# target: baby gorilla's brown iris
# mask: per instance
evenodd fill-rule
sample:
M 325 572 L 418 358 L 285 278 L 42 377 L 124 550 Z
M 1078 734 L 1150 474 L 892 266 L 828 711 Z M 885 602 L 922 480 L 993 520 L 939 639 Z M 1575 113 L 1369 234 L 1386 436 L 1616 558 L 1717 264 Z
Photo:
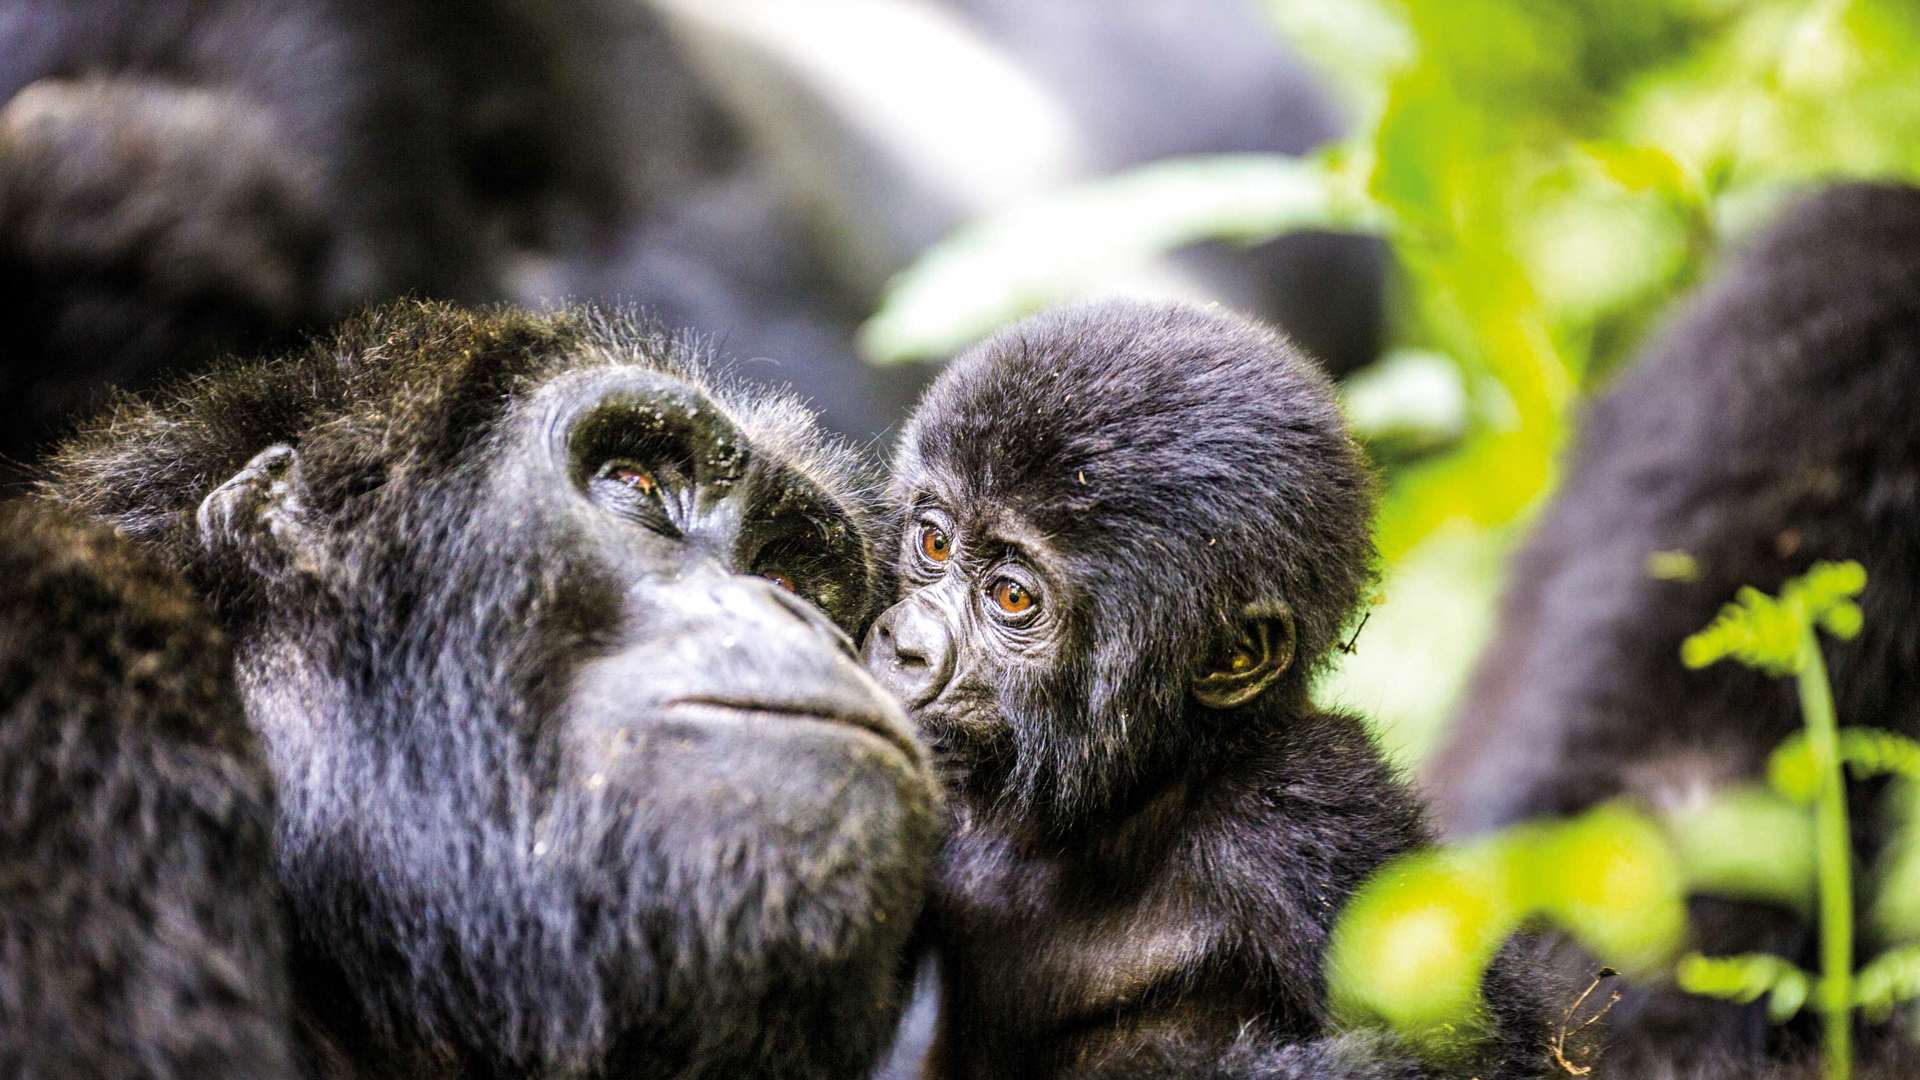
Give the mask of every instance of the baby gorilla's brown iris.
M 945 563 L 951 556 L 951 540 L 944 531 L 933 525 L 925 525 L 921 531 L 919 541 L 921 553 L 927 558 L 936 563 Z
M 995 602 L 1002 611 L 1011 615 L 1023 614 L 1034 607 L 1035 599 L 1030 591 L 1011 579 L 1003 578 L 996 583 L 992 594 Z

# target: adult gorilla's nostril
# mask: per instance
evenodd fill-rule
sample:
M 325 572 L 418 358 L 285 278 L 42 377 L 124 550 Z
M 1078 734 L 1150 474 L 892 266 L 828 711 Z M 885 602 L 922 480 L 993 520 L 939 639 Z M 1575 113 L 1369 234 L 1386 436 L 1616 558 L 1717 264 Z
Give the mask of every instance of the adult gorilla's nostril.
M 937 612 L 911 598 L 884 612 L 869 632 L 863 651 L 863 659 L 870 672 L 889 690 L 911 707 L 916 707 L 937 698 L 948 680 L 951 668 L 951 650 L 947 628 Z

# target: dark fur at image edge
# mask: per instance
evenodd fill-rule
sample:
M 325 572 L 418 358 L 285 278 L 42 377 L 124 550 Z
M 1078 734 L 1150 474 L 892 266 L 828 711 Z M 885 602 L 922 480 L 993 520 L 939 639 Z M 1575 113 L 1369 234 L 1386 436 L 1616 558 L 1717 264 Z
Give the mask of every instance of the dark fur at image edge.
M 1920 190 L 1895 184 L 1842 184 L 1807 198 L 1731 256 L 1613 388 L 1590 404 L 1559 491 L 1511 565 L 1499 626 L 1427 778 L 1448 831 L 1464 835 L 1537 815 L 1571 813 L 1617 795 L 1636 796 L 1656 808 L 1685 805 L 1724 785 L 1760 777 L 1767 754 L 1802 725 L 1793 684 L 1728 662 L 1697 672 L 1682 668 L 1679 645 L 1746 584 L 1770 592 L 1817 560 L 1858 559 L 1869 574 L 1861 637 L 1824 646 L 1840 721 L 1920 734 L 1920 629 L 1911 609 L 1920 589 Z M 1660 991 L 1631 994 L 1615 1012 L 1615 1054 L 1636 1074 L 1720 1056 L 1754 1062 L 1796 1053 L 1814 1034 L 1811 1017 L 1784 1028 L 1767 1024 L 1761 1003 L 1744 1007 Z M 1694 938 L 1708 954 L 1768 950 L 1814 965 L 1812 928 L 1788 911 L 1704 897 L 1694 905 Z M 1868 866 L 1887 837 L 1876 786 L 1865 786 L 1852 799 L 1856 844 Z M 1692 580 L 1657 580 L 1647 570 L 1650 554 L 1686 552 L 1699 568 Z M 1863 957 L 1885 947 L 1868 932 Z
M 245 725 L 224 641 L 182 582 L 110 532 L 30 503 L 0 506 L 0 830 L 0 1077 L 196 1080 L 211 1077 L 281 1078 L 295 1076 L 286 981 L 286 932 L 270 867 L 271 784 L 256 739 Z
M 1067 309 L 1016 325 L 956 360 L 932 387 L 903 432 L 892 489 L 905 526 L 900 558 L 905 599 L 868 636 L 868 664 L 882 671 L 895 661 L 875 639 L 913 637 L 925 606 L 944 610 L 955 675 L 913 713 L 950 778 L 958 824 L 942 855 L 928 927 L 945 982 L 932 1075 L 1350 1077 L 1534 1077 L 1547 1073 L 1545 994 L 1518 957 L 1499 959 L 1488 979 L 1488 1038 L 1455 1067 L 1425 1063 L 1386 1036 L 1335 1034 L 1323 986 L 1326 938 L 1345 897 L 1376 867 L 1428 840 L 1420 808 L 1358 716 L 1316 708 L 1307 694 L 1371 581 L 1371 478 L 1322 374 L 1283 338 L 1219 310 L 1118 303 Z M 1244 610 L 1289 606 L 1298 642 L 1294 663 L 1250 703 L 1215 711 L 1197 703 L 1189 681 L 1241 625 Z M 1010 534 L 1038 553 L 1042 620 L 1010 646 L 943 596 L 964 586 L 979 595 L 993 562 L 967 545 L 994 550 Z M 918 521 L 931 512 L 951 521 L 957 553 L 937 570 L 916 564 Z
M 795 401 L 708 382 L 696 349 L 653 328 L 577 310 L 544 317 L 405 303 L 367 314 L 289 357 L 235 365 L 115 408 L 57 454 L 40 496 L 112 525 L 183 573 L 232 639 L 240 695 L 280 788 L 274 866 L 292 923 L 291 990 L 302 1074 L 314 1078 L 500 1076 L 848 1077 L 864 1073 L 889 1038 L 900 1003 L 899 956 L 919 905 L 934 828 L 932 780 L 917 752 L 884 754 L 836 723 L 752 727 L 669 717 L 665 694 L 773 696 L 801 677 L 873 711 L 888 708 L 845 645 L 869 617 L 878 570 L 867 543 L 867 486 L 849 451 L 825 438 Z M 805 497 L 852 529 L 817 593 L 826 612 L 785 595 L 725 552 L 696 555 L 672 535 L 610 514 L 582 483 L 608 438 L 688 497 L 664 510 L 736 504 L 740 551 L 756 550 L 791 498 Z M 177 1075 L 185 1065 L 154 1043 L 155 1075 Z M 860 723 L 881 731 L 898 722 L 881 710 Z M 245 963 L 270 963 L 270 933 Z

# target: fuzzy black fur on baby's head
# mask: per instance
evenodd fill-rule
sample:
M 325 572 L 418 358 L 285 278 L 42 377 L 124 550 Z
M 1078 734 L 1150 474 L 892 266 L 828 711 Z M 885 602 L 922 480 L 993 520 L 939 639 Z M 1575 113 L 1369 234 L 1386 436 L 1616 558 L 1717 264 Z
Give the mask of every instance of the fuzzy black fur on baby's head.
M 1370 578 L 1372 481 L 1362 454 L 1345 429 L 1331 386 L 1311 361 L 1280 335 L 1224 311 L 1179 305 L 1114 302 L 1064 309 L 1019 323 L 957 359 L 929 391 L 905 430 L 895 464 L 894 497 L 907 510 L 932 499 L 950 510 L 962 534 L 996 518 L 1017 521 L 1044 546 L 1066 587 L 1055 603 L 1065 625 L 1049 664 L 1013 663 L 991 691 L 1007 723 L 1013 788 L 1060 799 L 1097 798 L 1151 769 L 1153 759 L 1186 753 L 1190 681 L 1248 613 L 1288 611 L 1298 631 L 1294 663 L 1252 706 L 1257 715 L 1278 718 L 1304 706 L 1312 674 L 1329 657 Z

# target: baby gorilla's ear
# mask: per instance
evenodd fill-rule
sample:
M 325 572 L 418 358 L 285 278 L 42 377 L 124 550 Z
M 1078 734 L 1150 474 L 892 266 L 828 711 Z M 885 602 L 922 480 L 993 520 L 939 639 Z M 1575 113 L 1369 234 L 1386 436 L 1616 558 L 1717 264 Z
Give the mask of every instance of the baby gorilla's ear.
M 1193 682 L 1194 697 L 1204 706 L 1216 709 L 1234 708 L 1254 700 L 1291 667 L 1295 654 L 1296 636 L 1293 615 L 1284 601 L 1249 605 L 1238 628 L 1214 650 Z

